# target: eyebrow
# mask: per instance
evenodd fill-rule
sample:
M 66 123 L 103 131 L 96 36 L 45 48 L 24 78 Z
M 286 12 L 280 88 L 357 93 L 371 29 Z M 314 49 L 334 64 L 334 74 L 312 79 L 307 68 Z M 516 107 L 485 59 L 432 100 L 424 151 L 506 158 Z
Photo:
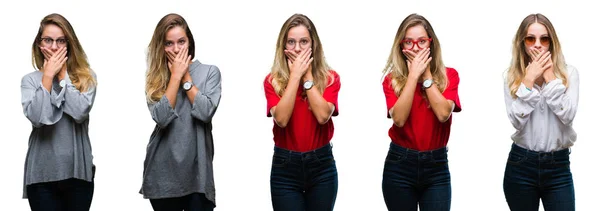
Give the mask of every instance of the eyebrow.
M 181 37 L 173 40 L 177 41 L 184 39 L 185 39 L 185 36 L 183 36 Z M 172 40 L 166 39 L 165 37 L 166 42 L 168 42 L 172 41 Z
M 50 36 L 43 36 L 40 38 L 45 38 L 58 39 L 62 39 L 60 38 L 66 39 L 66 36 L 62 36 L 55 38 L 54 38 Z
M 413 40 L 426 39 L 430 39 L 426 36 L 422 36 L 420 37 L 416 38 L 418 39 L 414 39 L 407 37 L 405 37 L 404 40 Z
M 298 39 L 302 40 L 303 39 L 310 40 L 310 37 L 302 37 Z M 295 40 L 295 39 L 288 37 L 287 40 Z
M 526 37 L 530 37 L 531 36 L 535 37 L 535 35 L 533 34 L 527 34 Z M 541 35 L 540 36 L 540 37 L 544 37 L 545 36 L 549 37 L 549 34 L 543 34 Z

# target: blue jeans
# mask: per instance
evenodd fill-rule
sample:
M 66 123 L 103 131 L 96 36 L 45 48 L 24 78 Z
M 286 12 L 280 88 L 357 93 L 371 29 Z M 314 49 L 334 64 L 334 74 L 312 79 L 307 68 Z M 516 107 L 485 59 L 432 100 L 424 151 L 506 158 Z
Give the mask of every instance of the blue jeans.
M 338 184 L 338 176 L 334 158 L 332 154 L 332 146 L 329 144 L 318 149 L 307 152 L 296 152 L 277 147 L 274 150 L 270 182 L 272 203 L 274 211 L 329 211 L 333 210 L 337 194 Z
M 151 204 L 153 208 L 153 210 L 158 211 L 210 211 L 214 210 L 215 205 L 205 197 L 204 193 L 194 193 L 181 197 L 170 198 L 154 199 L 150 199 Z
M 89 211 L 93 197 L 94 187 L 94 183 L 78 179 L 73 178 L 65 180 L 50 182 L 38 183 L 27 185 L 26 189 L 31 210 L 34 211 Z
M 538 211 L 540 199 L 542 200 L 545 211 L 575 211 L 575 199 L 574 188 L 569 159 L 570 149 L 566 149 L 554 152 L 542 153 L 528 150 L 513 144 L 507 162 L 504 178 L 504 191 L 507 202 L 511 210 L 516 211 Z
M 382 187 L 384 198 L 388 210 L 393 211 L 416 211 L 418 205 L 420 211 L 446 211 L 450 210 L 451 198 L 451 188 L 450 175 L 447 157 L 447 148 L 442 148 L 430 151 L 418 151 L 402 147 L 392 142 L 384 166 Z

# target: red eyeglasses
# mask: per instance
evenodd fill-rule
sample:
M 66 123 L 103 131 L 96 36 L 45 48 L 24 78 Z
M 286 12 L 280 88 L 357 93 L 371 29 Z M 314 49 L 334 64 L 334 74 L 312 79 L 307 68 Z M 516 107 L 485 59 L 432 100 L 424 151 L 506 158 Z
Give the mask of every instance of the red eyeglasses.
M 411 50 L 416 46 L 418 46 L 419 49 L 423 49 L 424 48 L 429 47 L 430 43 L 432 40 L 432 38 L 421 38 L 417 40 L 413 40 L 407 39 L 402 40 L 402 46 L 404 50 Z
M 523 39 L 525 44 L 529 46 L 531 46 L 535 44 L 537 39 L 539 39 L 534 36 L 528 36 Z M 549 46 L 551 41 L 551 38 L 548 36 L 543 36 L 539 38 L 540 44 L 544 46 Z

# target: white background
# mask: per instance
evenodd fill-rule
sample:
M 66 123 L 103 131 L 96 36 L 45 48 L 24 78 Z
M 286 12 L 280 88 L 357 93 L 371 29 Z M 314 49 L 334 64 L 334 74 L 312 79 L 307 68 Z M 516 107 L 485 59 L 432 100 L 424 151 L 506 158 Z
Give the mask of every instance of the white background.
M 449 147 L 450 170 L 452 177 L 452 210 L 507 210 L 502 185 L 505 163 L 511 144 L 510 136 L 514 131 L 506 115 L 503 97 L 502 73 L 510 64 L 512 39 L 522 19 L 529 14 L 538 12 L 547 16 L 556 28 L 567 62 L 579 69 L 581 79 L 579 109 L 574 125 L 579 138 L 572 150 L 571 160 L 578 210 L 594 210 L 598 200 L 591 195 L 600 188 L 597 171 L 599 142 L 594 132 L 598 114 L 592 109 L 597 103 L 597 79 L 599 75 L 596 63 L 600 46 L 597 36 L 600 32 L 596 23 L 600 17 L 589 1 L 502 1 L 490 2 L 426 1 L 420 2 L 368 0 L 354 3 L 323 1 L 168 1 L 133 3 L 126 1 L 36 1 L 3 2 L 1 8 L 0 52 L 2 103 L 0 162 L 0 200 L 4 210 L 29 210 L 28 201 L 21 199 L 24 163 L 31 126 L 23 114 L 20 102 L 20 78 L 33 70 L 31 63 L 31 45 L 43 16 L 55 12 L 64 15 L 72 24 L 98 77 L 99 85 L 89 127 L 97 173 L 92 210 L 151 210 L 150 203 L 139 194 L 146 146 L 154 125 L 146 106 L 144 94 L 145 52 L 156 24 L 168 12 L 180 13 L 188 22 L 196 41 L 196 58 L 204 63 L 217 65 L 222 72 L 223 84 L 222 100 L 213 120 L 216 152 L 214 162 L 217 210 L 271 210 L 269 179 L 272 151 L 272 120 L 265 116 L 266 106 L 262 83 L 272 64 L 277 36 L 284 21 L 294 13 L 305 13 L 315 24 L 323 44 L 328 63 L 340 74 L 342 86 L 339 95 L 339 117 L 335 117 L 334 153 L 339 174 L 339 187 L 335 210 L 385 210 L 381 187 L 384 160 L 390 142 L 387 131 L 393 122 L 385 117 L 386 107 L 381 85 L 381 74 L 399 24 L 409 14 L 415 12 L 425 16 L 431 23 L 441 43 L 445 65 L 458 69 L 461 80 L 459 88 L 463 111 L 454 115 Z

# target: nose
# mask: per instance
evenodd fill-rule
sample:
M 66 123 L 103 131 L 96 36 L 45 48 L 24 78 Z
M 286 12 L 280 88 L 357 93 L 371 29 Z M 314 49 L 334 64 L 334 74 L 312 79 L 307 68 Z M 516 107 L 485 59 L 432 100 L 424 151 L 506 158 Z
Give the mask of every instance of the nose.
M 416 45 L 415 44 L 411 50 L 415 53 L 418 53 L 421 49 Z
M 536 39 L 536 41 L 533 47 L 539 49 L 541 49 L 542 48 L 541 39 Z
M 55 41 L 53 41 L 50 47 L 51 50 L 53 51 L 57 51 L 59 47 L 58 46 L 57 42 Z
M 173 51 L 175 54 L 178 54 L 180 50 L 182 47 L 181 45 L 175 44 Z
M 300 46 L 300 43 L 298 42 L 297 43 L 296 42 L 294 46 L 294 50 L 296 53 L 300 53 L 302 50 Z

